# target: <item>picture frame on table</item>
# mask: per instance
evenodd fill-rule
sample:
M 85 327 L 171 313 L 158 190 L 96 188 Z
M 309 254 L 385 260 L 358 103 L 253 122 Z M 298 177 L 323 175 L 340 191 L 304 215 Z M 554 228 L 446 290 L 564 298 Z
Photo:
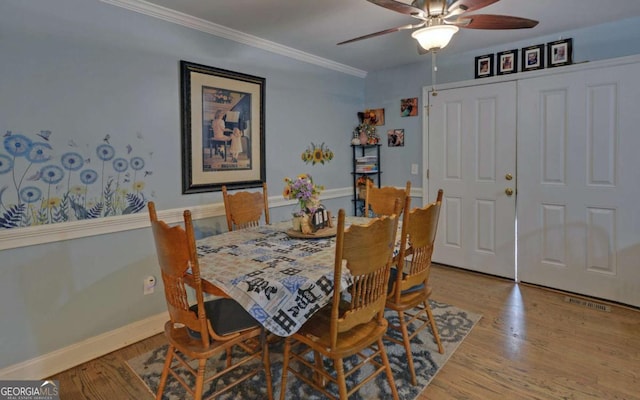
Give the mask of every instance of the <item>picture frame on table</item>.
M 182 180 L 182 194 L 220 191 L 225 184 L 229 190 L 253 187 L 260 187 L 266 178 L 265 151 L 265 78 L 245 74 L 180 60 L 181 84 L 181 114 Z
M 572 64 L 572 38 L 554 41 L 547 43 L 547 53 L 548 67 L 555 67 Z
M 497 75 L 504 75 L 514 73 L 518 71 L 518 49 L 509 50 L 496 53 Z
M 529 71 L 543 69 L 545 68 L 545 63 L 544 44 L 536 45 L 522 48 L 521 55 L 521 71 Z
M 475 77 L 476 79 L 480 78 L 489 77 L 494 75 L 494 54 L 488 54 L 484 55 L 475 57 Z

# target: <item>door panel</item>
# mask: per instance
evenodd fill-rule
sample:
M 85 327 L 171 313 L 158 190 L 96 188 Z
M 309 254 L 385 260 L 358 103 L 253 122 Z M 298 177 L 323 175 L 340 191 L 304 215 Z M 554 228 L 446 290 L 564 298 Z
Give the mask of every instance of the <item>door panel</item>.
M 520 80 L 518 85 L 518 276 L 523 281 L 602 298 L 640 307 L 640 275 L 638 271 L 640 256 L 640 208 L 637 204 L 640 197 L 640 136 L 638 132 L 640 114 L 637 110 L 637 100 L 640 96 L 640 82 L 637 78 L 638 64 L 630 64 Z
M 515 189 L 515 168 L 516 86 L 514 82 L 503 83 L 445 90 L 439 91 L 437 96 L 429 96 L 429 172 L 428 193 L 436 193 L 439 188 L 444 189 L 444 198 L 436 245 L 433 258 L 437 262 L 510 278 L 515 278 L 515 195 L 509 196 L 504 192 L 507 187 Z M 514 177 L 511 181 L 506 180 L 507 173 Z

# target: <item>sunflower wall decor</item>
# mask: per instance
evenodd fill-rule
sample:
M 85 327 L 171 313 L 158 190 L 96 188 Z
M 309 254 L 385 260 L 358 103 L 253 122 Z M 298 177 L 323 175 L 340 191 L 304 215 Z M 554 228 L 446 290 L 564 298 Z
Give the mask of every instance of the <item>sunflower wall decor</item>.
M 311 163 L 313 166 L 317 163 L 325 164 L 333 159 L 334 155 L 333 151 L 328 148 L 324 143 L 317 145 L 312 142 L 308 148 L 301 154 L 301 159 L 307 164 Z

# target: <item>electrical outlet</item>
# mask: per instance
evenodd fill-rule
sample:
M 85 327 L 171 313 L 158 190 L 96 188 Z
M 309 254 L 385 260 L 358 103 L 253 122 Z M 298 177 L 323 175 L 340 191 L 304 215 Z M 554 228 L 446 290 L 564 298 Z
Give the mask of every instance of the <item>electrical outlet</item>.
M 418 164 L 414 164 L 416 163 L 412 164 L 411 165 L 411 174 L 413 175 L 417 175 L 418 173 Z
M 148 276 L 144 278 L 143 285 L 143 293 L 144 295 L 148 295 L 154 293 L 154 291 L 156 284 L 156 278 L 153 276 Z

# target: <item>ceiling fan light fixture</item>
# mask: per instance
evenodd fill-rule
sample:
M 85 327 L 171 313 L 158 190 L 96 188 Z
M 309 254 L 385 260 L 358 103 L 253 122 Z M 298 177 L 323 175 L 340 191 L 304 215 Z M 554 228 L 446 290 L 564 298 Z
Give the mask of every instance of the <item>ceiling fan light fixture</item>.
M 453 36 L 460 29 L 456 26 L 452 25 L 437 25 L 433 26 L 429 26 L 415 31 L 410 35 L 418 41 L 421 47 L 428 51 L 440 49 L 444 48 L 450 41 Z

